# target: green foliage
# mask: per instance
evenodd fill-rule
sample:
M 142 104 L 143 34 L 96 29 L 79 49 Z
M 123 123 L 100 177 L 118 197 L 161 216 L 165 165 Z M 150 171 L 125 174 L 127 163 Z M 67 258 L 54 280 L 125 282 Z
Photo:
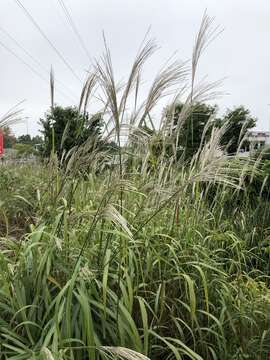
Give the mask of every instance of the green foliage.
M 33 155 L 37 155 L 37 151 L 36 150 L 33 146 L 32 144 L 22 143 L 18 143 L 13 146 L 13 147 L 17 152 L 16 156 L 20 158 L 22 157 L 26 158 Z
M 10 236 L 16 236 L 17 242 L 22 234 L 23 236 L 28 229 L 29 231 L 29 225 L 35 221 L 36 212 L 35 212 L 38 207 L 38 202 L 37 200 L 39 192 L 46 187 L 46 183 L 44 181 L 47 177 L 47 172 L 42 170 L 39 166 L 35 165 L 34 169 L 31 165 L 16 166 L 16 171 L 14 171 L 14 165 L 9 166 L 9 165 L 2 164 L 0 168 L 0 237 L 5 235 Z
M 244 149 L 247 143 L 243 141 L 248 131 L 256 126 L 256 118 L 252 117 L 249 110 L 243 106 L 239 106 L 232 110 L 227 110 L 226 115 L 218 122 L 222 125 L 227 123 L 227 130 L 224 135 L 221 141 L 221 145 L 225 146 L 229 154 L 233 154 L 237 152 L 238 148 Z
M 28 134 L 26 135 L 22 135 L 18 137 L 17 142 L 17 143 L 22 144 L 26 144 L 34 146 L 37 145 L 41 145 L 43 144 L 43 140 L 41 136 L 38 135 L 31 137 L 32 136 Z
M 217 110 L 217 106 L 212 106 L 202 103 L 198 103 L 193 105 L 189 110 L 188 115 L 183 122 L 181 129 L 177 131 L 178 127 L 179 118 L 184 106 L 183 104 L 179 104 L 175 106 L 173 117 L 174 117 L 174 124 L 175 130 L 178 134 L 178 157 L 183 155 L 185 159 L 191 159 L 195 154 L 198 150 L 202 142 L 204 142 L 208 140 L 211 133 L 211 125 L 205 135 L 204 131 L 210 119 L 213 118 L 213 125 L 214 123 L 214 116 Z
M 91 136 L 94 140 L 95 146 L 101 142 L 101 135 L 102 119 L 101 114 L 97 114 L 89 118 L 89 113 L 81 114 L 76 107 L 68 107 L 64 108 L 60 106 L 55 106 L 53 110 L 49 110 L 45 115 L 45 118 L 40 120 L 42 127 L 42 131 L 44 138 L 44 143 L 43 154 L 45 157 L 49 157 L 52 151 L 56 152 L 59 158 L 61 158 L 62 154 L 70 150 L 75 146 L 83 145 Z
M 250 199 L 251 205 L 255 203 L 262 198 L 266 201 L 270 201 L 270 150 L 268 146 L 259 150 L 253 154 L 254 159 L 257 160 L 259 173 L 255 176 L 248 177 L 246 180 L 247 191 L 248 193 L 248 198 Z
M 31 144 L 31 140 L 32 140 L 30 135 L 28 134 L 24 135 L 22 135 L 18 137 L 17 142 L 21 144 Z
M 42 121 L 45 143 L 45 155 L 50 156 L 46 164 L 11 168 L 7 165 L 0 166 L 1 215 L 0 264 L 0 359 L 25 360 L 29 359 L 96 360 L 124 358 L 130 360 L 169 359 L 190 360 L 268 360 L 270 351 L 270 304 L 269 271 L 270 205 L 259 195 L 252 205 L 246 179 L 250 180 L 261 175 L 258 163 L 222 152 L 220 148 L 224 127 L 212 126 L 210 135 L 205 125 L 215 109 L 204 105 L 194 105 L 193 98 L 200 104 L 200 100 L 212 95 L 213 85 L 195 86 L 196 70 L 199 58 L 214 33 L 211 29 L 212 20 L 205 15 L 193 50 L 191 77 L 192 90 L 187 98 L 184 114 L 179 110 L 182 131 L 177 129 L 179 117 L 167 118 L 159 130 L 147 131 L 143 126 L 157 103 L 174 88 L 186 89 L 186 65 L 175 63 L 165 66 L 155 78 L 144 101 L 137 105 L 142 65 L 156 48 L 152 40 L 141 46 L 126 83 L 116 86 L 109 49 L 105 45 L 105 53 L 88 78 L 82 92 L 80 103 L 83 110 L 87 109 L 89 97 L 96 85 L 100 87 L 104 114 L 108 119 L 106 125 L 107 139 L 128 140 L 124 148 L 115 147 L 113 152 L 99 148 L 102 117 L 98 114 L 92 118 L 74 108 L 54 107 Z M 62 156 L 71 149 L 65 166 L 59 166 Z M 242 134 L 237 128 L 238 139 L 231 133 L 233 142 L 241 142 Z M 51 75 L 52 108 L 54 101 L 53 75 Z M 18 212 L 23 221 L 16 222 Z
M 10 128 L 11 127 L 6 126 L 4 128 L 3 126 L 4 140 L 4 147 L 8 149 L 13 148 L 19 150 L 24 148 L 21 145 L 29 145 L 28 149 L 30 153 L 30 146 L 34 147 L 36 145 L 41 145 L 43 144 L 43 140 L 41 136 L 37 135 L 32 137 L 28 134 L 26 135 L 22 135 L 17 138 L 15 136 L 12 132 Z M 18 143 L 20 146 L 17 146 Z M 28 148 L 26 147 L 25 147 L 26 150 Z
M 267 275 L 269 265 L 267 247 L 270 220 L 264 224 L 264 230 L 260 230 L 262 216 L 247 208 L 245 213 L 231 209 L 224 213 L 224 193 L 235 199 L 235 190 L 225 185 L 220 186 L 211 207 L 202 195 L 199 182 L 192 190 L 188 185 L 190 168 L 184 178 L 177 168 L 170 176 L 164 174 L 163 191 L 155 192 L 157 172 L 144 176 L 131 174 L 124 182 L 119 179 L 117 168 L 98 175 L 93 170 L 88 178 L 66 180 L 60 193 L 64 173 L 52 163 L 46 171 L 36 167 L 23 167 L 14 171 L 10 167 L 1 168 L 1 192 L 7 196 L 3 207 L 10 222 L 13 211 L 24 213 L 30 229 L 19 242 L 11 240 L 10 232 L 0 242 L 2 248 L 0 280 L 0 350 L 2 359 L 18 358 L 23 359 L 39 358 L 44 352 L 54 358 L 71 359 L 101 359 L 107 347 L 119 346 L 110 350 L 119 352 L 122 347 L 131 349 L 154 359 L 246 359 L 252 354 L 252 359 L 266 360 L 269 353 L 270 329 L 270 293 Z M 174 197 L 168 202 L 168 192 L 174 192 L 172 181 L 181 189 L 180 197 Z M 121 213 L 117 211 L 121 188 L 125 205 Z M 260 245 L 264 236 L 264 246 Z M 10 229 L 16 225 L 10 223 Z
M 202 103 L 198 103 L 191 105 L 186 116 L 183 118 L 182 113 L 184 109 L 184 104 L 180 103 L 173 106 L 170 106 L 165 109 L 165 117 L 167 122 L 170 122 L 172 117 L 172 131 L 164 133 L 165 132 L 156 132 L 148 127 L 147 125 L 142 126 L 141 130 L 150 137 L 149 156 L 148 160 L 149 168 L 155 170 L 157 169 L 160 159 L 164 156 L 170 158 L 175 155 L 176 160 L 191 161 L 192 157 L 198 152 L 199 148 L 205 144 L 209 139 L 212 130 L 215 124 L 214 116 L 217 110 L 217 106 L 212 106 Z M 207 126 L 207 132 L 205 130 Z

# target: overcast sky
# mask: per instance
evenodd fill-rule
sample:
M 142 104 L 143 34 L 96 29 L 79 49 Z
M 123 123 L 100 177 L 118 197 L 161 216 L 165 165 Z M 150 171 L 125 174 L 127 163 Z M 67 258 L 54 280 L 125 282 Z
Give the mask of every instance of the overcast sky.
M 200 62 L 200 76 L 208 75 L 209 81 L 227 77 L 221 89 L 228 94 L 216 101 L 222 114 L 227 108 L 242 104 L 250 109 L 252 114 L 258 118 L 258 128 L 266 130 L 270 128 L 270 52 L 269 46 L 270 24 L 270 0 L 265 0 L 63 0 L 71 15 L 83 39 L 92 59 L 99 57 L 103 49 L 102 31 L 104 30 L 111 51 L 116 72 L 121 80 L 125 77 L 149 25 L 151 25 L 150 37 L 154 37 L 161 48 L 151 59 L 144 75 L 145 82 L 150 81 L 153 75 L 176 50 L 178 59 L 186 60 L 190 58 L 194 41 L 203 13 L 206 8 L 209 15 L 215 17 L 215 23 L 225 29 L 222 33 L 210 46 Z M 38 132 L 38 120 L 49 106 L 49 68 L 53 65 L 56 79 L 61 83 L 56 90 L 56 102 L 63 105 L 76 104 L 81 90 L 81 84 L 66 66 L 34 26 L 15 0 L 0 0 L 0 116 L 21 100 L 26 99 L 24 106 L 24 116 L 29 117 L 28 128 L 31 135 Z M 53 44 L 72 68 L 79 78 L 84 78 L 89 65 L 89 60 L 79 43 L 65 16 L 58 0 L 20 0 Z M 26 133 L 27 127 L 25 123 L 13 128 L 16 135 Z M 7 33 L 32 56 L 32 60 L 7 34 Z M 30 70 L 22 61 L 31 66 L 39 75 Z M 14 53 L 21 58 L 15 58 Z

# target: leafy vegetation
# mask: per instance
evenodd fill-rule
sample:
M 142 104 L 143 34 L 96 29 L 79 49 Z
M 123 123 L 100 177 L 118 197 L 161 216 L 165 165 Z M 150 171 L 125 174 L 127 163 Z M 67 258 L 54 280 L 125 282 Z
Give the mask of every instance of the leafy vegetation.
M 17 360 L 36 359 L 61 359 L 65 360 L 118 358 L 133 359 L 190 359 L 195 360 L 238 359 L 268 360 L 270 351 L 270 330 L 269 247 L 270 204 L 261 192 L 261 183 L 250 202 L 250 185 L 262 176 L 261 155 L 256 159 L 242 158 L 226 152 L 227 145 L 222 144 L 228 125 L 211 126 L 211 116 L 204 127 L 200 141 L 189 153 L 189 159 L 178 154 L 187 144 L 181 137 L 181 132 L 192 128 L 185 124 L 194 120 L 191 115 L 196 104 L 204 103 L 213 87 L 196 85 L 195 76 L 199 55 L 204 49 L 212 20 L 205 16 L 194 49 L 190 77 L 186 64 L 173 63 L 158 73 L 142 103 L 138 105 L 138 89 L 143 65 L 157 47 L 149 40 L 140 48 L 125 85 L 119 89 L 114 78 L 111 58 L 107 45 L 104 55 L 85 84 L 76 116 L 84 116 L 92 90 L 96 85 L 104 96 L 102 141 L 118 143 L 113 152 L 103 148 L 90 136 L 80 143 L 76 143 L 60 158 L 61 144 L 65 144 L 67 131 L 59 139 L 52 133 L 52 139 L 56 139 L 50 150 L 50 156 L 47 164 L 23 165 L 14 169 L 5 164 L 0 167 L 1 222 L 0 291 L 0 358 Z M 188 82 L 192 84 L 175 121 L 175 100 L 162 118 L 160 129 L 156 131 L 152 118 L 153 108 L 166 94 L 181 88 Z M 135 104 L 131 112 L 130 103 Z
M 240 106 L 232 110 L 228 110 L 224 117 L 221 121 L 221 125 L 224 124 L 228 124 L 227 129 L 221 141 L 222 144 L 227 145 L 227 152 L 231 154 L 235 154 L 240 149 L 244 149 L 248 145 L 245 139 L 248 131 L 255 127 L 256 123 L 256 119 L 250 115 L 250 111 L 242 106 Z
M 43 155 L 48 157 L 53 152 L 57 153 L 60 158 L 64 153 L 70 151 L 74 146 L 78 146 L 86 142 L 91 136 L 93 140 L 93 146 L 101 143 L 101 133 L 102 121 L 101 114 L 97 114 L 90 118 L 88 112 L 80 113 L 79 109 L 72 107 L 63 108 L 60 106 L 56 106 L 45 114 L 45 119 L 41 119 L 42 131 L 45 140 L 43 152 Z
M 25 135 L 23 135 L 19 136 L 16 142 L 20 144 L 30 145 L 34 146 L 37 145 L 41 145 L 43 143 L 43 139 L 42 137 L 38 135 L 31 137 L 31 135 L 27 134 Z
M 182 156 L 186 159 L 189 160 L 193 157 L 200 147 L 202 138 L 206 141 L 208 140 L 211 133 L 211 128 L 217 124 L 215 120 L 215 115 L 217 111 L 217 107 L 208 105 L 203 103 L 198 103 L 191 106 L 189 112 L 186 116 L 186 119 L 183 125 L 178 132 L 177 125 L 182 112 L 184 108 L 184 104 L 178 104 L 174 105 L 173 114 L 173 128 L 174 136 L 178 138 L 178 157 Z M 209 127 L 206 134 L 204 135 L 205 130 L 207 126 Z M 168 115 L 169 117 L 172 111 L 168 111 Z M 212 125 L 208 126 L 210 124 Z

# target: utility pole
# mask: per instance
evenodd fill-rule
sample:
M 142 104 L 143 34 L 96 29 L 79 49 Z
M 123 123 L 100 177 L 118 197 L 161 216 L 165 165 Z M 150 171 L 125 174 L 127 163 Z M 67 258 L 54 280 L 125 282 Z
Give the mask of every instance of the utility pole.
M 29 135 L 29 131 L 28 122 L 29 117 L 25 117 L 26 127 L 26 131 L 27 135 Z

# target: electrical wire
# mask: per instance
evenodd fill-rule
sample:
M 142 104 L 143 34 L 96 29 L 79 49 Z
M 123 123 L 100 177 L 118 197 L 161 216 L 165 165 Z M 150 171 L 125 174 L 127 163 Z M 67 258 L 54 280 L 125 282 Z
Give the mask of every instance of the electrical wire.
M 48 79 L 47 79 L 28 63 L 11 49 L 7 46 L 1 41 L 0 42 L 0 46 L 2 46 L 5 50 L 11 54 L 18 60 L 34 73 L 37 76 L 42 80 L 46 82 L 48 85 Z M 62 91 L 61 90 L 57 90 L 65 97 L 71 99 L 69 96 Z
M 79 82 L 82 83 L 81 79 L 78 76 L 75 72 L 72 67 L 61 53 L 48 37 L 34 18 L 21 2 L 20 0 L 14 0 L 16 3 L 23 11 L 28 18 L 39 32 L 58 56 L 70 71 Z
M 63 0 L 57 0 L 65 15 L 69 24 L 71 27 L 81 46 L 84 51 L 90 62 L 92 61 L 88 50 L 79 31 L 78 30 L 74 22 L 70 12 L 67 8 Z
M 6 35 L 12 42 L 16 44 L 16 46 L 22 50 L 40 69 L 44 72 L 45 72 L 48 77 L 49 73 L 49 72 L 47 68 L 41 63 L 27 50 L 12 36 L 11 36 L 9 32 L 4 29 L 4 28 L 0 26 L 0 31 Z M 69 93 L 70 94 L 66 96 L 71 96 L 70 98 L 75 96 L 68 88 L 68 86 L 59 80 L 56 80 L 56 84 L 57 83 L 63 87 L 61 88 L 67 89 Z

